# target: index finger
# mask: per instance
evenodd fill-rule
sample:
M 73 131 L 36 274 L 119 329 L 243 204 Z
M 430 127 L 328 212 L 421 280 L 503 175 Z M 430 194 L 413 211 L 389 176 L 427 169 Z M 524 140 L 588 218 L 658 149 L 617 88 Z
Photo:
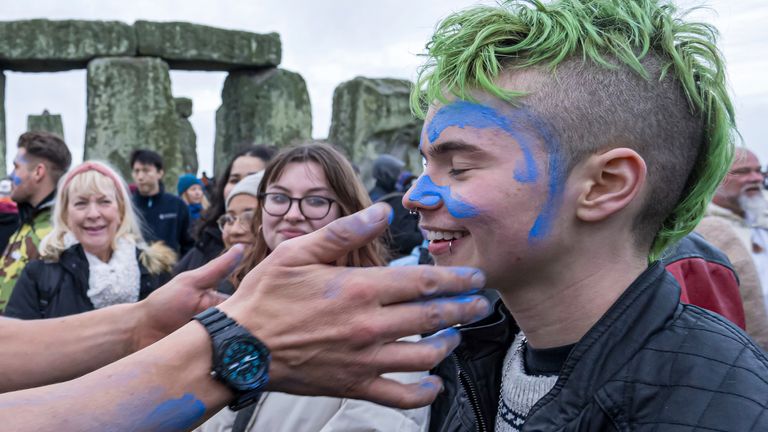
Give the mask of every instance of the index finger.
M 452 296 L 466 294 L 485 286 L 485 277 L 481 270 L 469 267 L 442 267 L 421 265 L 419 266 L 393 267 L 377 267 L 346 269 L 342 272 L 331 282 L 330 286 L 336 293 L 348 290 L 358 291 L 363 295 L 375 295 L 379 305 L 387 305 L 444 296 Z
M 270 256 L 270 260 L 282 265 L 291 266 L 300 266 L 314 264 L 325 264 L 334 262 L 352 251 L 360 248 L 378 238 L 389 225 L 393 213 L 389 205 L 382 203 L 378 203 L 351 215 L 336 220 L 317 231 L 281 243 Z

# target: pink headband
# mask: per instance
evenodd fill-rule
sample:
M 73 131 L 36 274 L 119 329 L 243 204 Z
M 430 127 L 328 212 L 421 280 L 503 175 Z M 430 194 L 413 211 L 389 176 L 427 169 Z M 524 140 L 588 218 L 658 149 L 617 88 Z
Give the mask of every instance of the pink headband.
M 63 184 L 62 190 L 66 190 L 66 189 L 76 175 L 80 174 L 87 171 L 95 171 L 107 177 L 113 181 L 117 190 L 120 191 L 122 188 L 122 182 L 115 176 L 111 170 L 98 163 L 89 161 L 81 164 L 70 172 L 69 172 L 65 181 Z

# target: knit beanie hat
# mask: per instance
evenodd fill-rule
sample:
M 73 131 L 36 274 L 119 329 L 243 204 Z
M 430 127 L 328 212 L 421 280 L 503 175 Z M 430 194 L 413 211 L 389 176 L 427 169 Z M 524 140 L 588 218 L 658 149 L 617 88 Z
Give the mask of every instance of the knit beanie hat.
M 178 195 L 181 196 L 187 189 L 196 184 L 199 184 L 202 188 L 203 184 L 194 174 L 184 174 L 179 177 L 177 187 Z
M 225 206 L 228 210 L 231 200 L 237 195 L 242 194 L 246 194 L 257 197 L 259 186 L 264 174 L 263 170 L 250 175 L 244 178 L 237 183 L 226 198 Z

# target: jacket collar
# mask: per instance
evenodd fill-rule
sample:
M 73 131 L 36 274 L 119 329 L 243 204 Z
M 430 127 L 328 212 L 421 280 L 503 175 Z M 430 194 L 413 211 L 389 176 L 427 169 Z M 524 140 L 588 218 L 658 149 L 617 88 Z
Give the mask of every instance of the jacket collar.
M 159 183 L 159 189 L 157 193 L 153 195 L 147 196 L 142 195 L 137 188 L 134 193 L 135 197 L 139 199 L 141 203 L 142 202 L 146 202 L 153 201 L 157 199 L 165 193 L 164 183 L 161 180 Z
M 574 347 L 564 365 L 559 378 L 553 389 L 532 408 L 527 421 L 547 429 L 566 419 L 571 419 L 578 415 L 583 404 L 590 400 L 597 390 L 633 357 L 647 342 L 656 333 L 673 317 L 679 307 L 680 289 L 673 277 L 667 272 L 662 264 L 657 261 L 648 268 L 637 278 L 614 304 Z M 563 403 L 562 399 L 567 397 L 570 403 Z M 550 415 L 556 411 L 558 415 Z
M 55 201 L 56 191 L 55 188 L 51 193 L 42 200 L 36 207 L 26 202 L 20 203 L 18 204 L 19 216 L 21 223 L 29 223 L 40 213 L 46 209 L 53 207 Z

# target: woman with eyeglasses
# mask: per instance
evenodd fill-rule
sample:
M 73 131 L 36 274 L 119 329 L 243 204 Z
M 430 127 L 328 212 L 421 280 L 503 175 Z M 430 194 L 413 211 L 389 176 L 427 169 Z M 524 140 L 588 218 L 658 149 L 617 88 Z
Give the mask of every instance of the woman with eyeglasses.
M 251 225 L 254 213 L 258 205 L 258 189 L 264 173 L 264 171 L 260 171 L 244 178 L 232 189 L 225 202 L 225 212 L 217 221 L 218 226 L 222 233 L 222 238 L 226 251 L 232 246 L 240 243 L 249 246 L 253 244 L 255 240 L 255 236 L 251 230 Z
M 283 151 L 268 164 L 258 191 L 258 206 L 253 214 L 251 230 L 256 239 L 235 273 L 234 281 L 235 285 L 254 267 L 283 242 L 317 230 L 339 218 L 351 214 L 371 205 L 367 192 L 344 156 L 328 144 L 312 143 Z M 262 395 L 258 403 L 235 413 L 225 408 L 198 429 L 203 432 L 244 431 L 309 432 L 352 431 L 421 431 L 427 429 L 429 408 L 410 410 L 397 410 L 358 400 L 318 397 L 307 397 L 268 392 Z M 349 254 L 344 261 L 347 266 L 378 266 L 384 264 L 382 243 L 377 241 Z M 424 373 L 393 374 L 387 377 L 403 382 L 417 382 Z

